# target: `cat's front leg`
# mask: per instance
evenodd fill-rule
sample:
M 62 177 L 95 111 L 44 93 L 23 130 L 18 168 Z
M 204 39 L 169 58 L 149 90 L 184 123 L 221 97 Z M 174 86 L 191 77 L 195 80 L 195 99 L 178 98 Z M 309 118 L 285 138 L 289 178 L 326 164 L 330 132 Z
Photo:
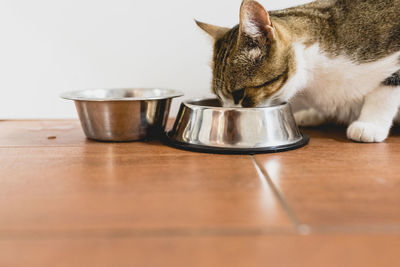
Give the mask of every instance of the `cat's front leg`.
M 325 116 L 324 116 L 313 108 L 309 108 L 309 109 L 299 111 L 294 114 L 296 123 L 300 126 L 307 127 L 313 127 L 321 125 L 326 121 Z
M 371 143 L 376 142 L 383 142 L 388 136 L 395 116 L 397 115 L 400 102 L 400 87 L 387 87 L 383 86 L 369 93 L 365 98 L 360 117 L 348 127 L 347 134 L 348 138 L 354 141 L 359 142 Z

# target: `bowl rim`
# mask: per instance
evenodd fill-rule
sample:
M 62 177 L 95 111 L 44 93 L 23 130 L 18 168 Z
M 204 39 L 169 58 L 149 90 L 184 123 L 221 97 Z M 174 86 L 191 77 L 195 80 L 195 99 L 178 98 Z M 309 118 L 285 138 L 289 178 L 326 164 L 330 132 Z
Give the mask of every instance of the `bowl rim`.
M 210 100 L 220 100 L 217 98 L 200 98 L 196 99 L 192 99 L 183 101 L 182 104 L 192 109 L 203 109 L 222 110 L 226 111 L 233 110 L 246 111 L 250 111 L 254 110 L 255 111 L 266 110 L 281 109 L 285 107 L 290 106 L 290 102 L 285 102 L 281 104 L 273 106 L 265 107 L 254 107 L 250 108 L 238 107 L 218 107 L 203 105 L 205 106 L 192 104 L 191 102 L 196 102 Z
M 301 132 L 300 133 L 301 138 L 291 143 L 274 146 L 241 148 L 227 147 L 219 147 L 206 145 L 187 143 L 178 141 L 171 135 L 172 131 L 168 131 L 162 136 L 161 141 L 165 144 L 176 148 L 195 152 L 217 154 L 240 155 L 270 154 L 272 153 L 287 152 L 285 151 L 295 150 L 304 147 L 309 144 L 310 139 L 308 135 Z
M 86 89 L 70 91 L 65 92 L 59 95 L 60 97 L 67 100 L 80 101 L 106 102 L 119 101 L 144 101 L 159 100 L 170 99 L 184 96 L 184 93 L 178 90 L 172 89 L 162 88 L 156 87 L 152 88 L 138 87 L 128 87 L 126 88 L 100 88 Z M 94 91 L 96 90 L 103 90 L 107 91 L 120 90 L 163 90 L 167 92 L 164 96 L 143 97 L 115 97 L 103 98 L 87 97 L 81 96 L 82 92 L 89 91 Z

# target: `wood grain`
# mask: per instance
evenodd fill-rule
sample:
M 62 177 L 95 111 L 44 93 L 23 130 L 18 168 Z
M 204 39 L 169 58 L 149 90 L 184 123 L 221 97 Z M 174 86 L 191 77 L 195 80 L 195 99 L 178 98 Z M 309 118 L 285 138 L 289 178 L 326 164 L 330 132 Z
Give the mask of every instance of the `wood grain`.
M 345 138 L 345 129 L 338 127 L 325 127 L 303 130 L 311 136 L 311 145 L 298 150 L 279 154 L 249 156 L 228 156 L 191 153 L 164 146 L 159 141 L 124 143 L 100 143 L 86 140 L 77 120 L 55 121 L 0 121 L 0 266 L 245 266 L 354 267 L 397 266 L 399 261 L 400 241 L 400 132 L 396 128 L 392 137 L 384 144 L 355 144 Z
M 0 147 L 31 146 L 80 146 L 90 144 L 97 144 L 90 141 L 85 138 L 83 131 L 78 120 L 56 120 L 42 121 L 29 120 L 25 121 L 0 121 Z
M 150 266 L 154 267 L 163 266 L 223 266 L 236 267 L 249 266 L 256 267 L 261 266 L 288 267 L 292 266 L 301 267 L 358 267 L 397 266 L 399 262 L 400 236 L 394 235 L 320 235 L 306 236 L 284 235 L 271 235 L 267 236 L 221 236 L 217 237 L 209 236 L 150 237 L 140 238 L 99 238 L 72 239 L 68 238 L 35 240 L 0 240 L 0 266 L 51 266 L 56 265 L 60 267 L 69 266 Z
M 261 176 L 257 172 L 250 157 L 246 156 L 213 156 L 188 152 L 174 155 L 137 153 L 135 146 L 117 146 L 54 147 L 30 148 L 0 148 L 0 157 L 4 161 L 0 168 L 0 219 L 0 230 L 49 229 L 75 229 L 144 228 L 189 228 L 254 227 L 291 228 L 291 223 Z
M 42 121 L 28 120 L 26 121 L 0 121 L 0 147 L 6 148 L 17 147 L 90 147 L 94 146 L 99 147 L 100 151 L 111 150 L 120 148 L 121 149 L 138 155 L 147 154 L 187 154 L 187 152 L 166 146 L 161 144 L 159 140 L 128 142 L 99 142 L 87 139 L 78 120 L 50 120 Z M 167 128 L 170 128 L 174 120 L 169 120 Z
M 319 227 L 331 226 L 336 227 L 350 226 L 369 227 L 396 227 L 400 225 L 400 142 L 396 132 L 387 142 L 380 144 L 360 144 L 349 141 L 345 135 L 345 129 L 334 127 L 325 127 L 321 128 L 304 130 L 312 137 L 309 147 L 287 153 L 255 156 L 271 178 L 273 182 L 296 215 L 301 223 Z

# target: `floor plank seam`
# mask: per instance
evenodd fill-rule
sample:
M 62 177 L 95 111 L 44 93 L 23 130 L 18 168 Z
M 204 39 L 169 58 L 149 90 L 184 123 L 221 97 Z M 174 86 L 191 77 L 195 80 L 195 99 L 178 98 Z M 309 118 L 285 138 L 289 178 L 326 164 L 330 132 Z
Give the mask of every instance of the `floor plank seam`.
M 40 146 L 38 145 L 34 146 L 31 145 L 27 146 L 0 146 L 0 149 L 8 149 L 13 148 L 11 149 L 25 148 L 23 149 L 30 148 L 81 148 L 85 145 L 64 145 L 66 146 L 60 145 L 56 146 L 52 145 L 44 145 Z
M 328 234 L 332 233 L 349 234 L 400 234 L 400 225 L 317 225 L 315 226 L 311 226 L 312 232 L 315 234 Z
M 276 186 L 267 172 L 254 156 L 251 156 L 252 159 L 255 166 L 259 171 L 267 182 L 276 198 L 289 218 L 294 227 L 299 234 L 301 234 L 305 235 L 310 234 L 311 230 L 309 226 L 301 223 L 294 212 L 290 207 L 289 205 L 282 194 L 281 194 Z
M 27 240 L 64 239 L 75 239 L 100 238 L 115 239 L 138 238 L 154 238 L 177 237 L 236 237 L 259 236 L 286 235 L 297 235 L 297 232 L 287 228 L 258 228 L 236 229 L 216 228 L 218 229 L 193 229 L 175 228 L 165 229 L 161 228 L 159 229 L 115 229 L 93 230 L 89 229 L 75 230 L 44 231 L 40 230 L 24 230 L 14 231 L 0 230 L 0 241 L 11 240 Z

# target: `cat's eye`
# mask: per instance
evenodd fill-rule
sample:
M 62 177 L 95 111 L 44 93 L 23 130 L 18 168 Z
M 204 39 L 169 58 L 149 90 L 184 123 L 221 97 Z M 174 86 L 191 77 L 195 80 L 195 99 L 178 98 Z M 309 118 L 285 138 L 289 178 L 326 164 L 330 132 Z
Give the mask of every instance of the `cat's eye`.
M 239 89 L 241 90 L 237 90 L 233 92 L 232 91 L 232 95 L 234 100 L 235 105 L 239 104 L 240 102 L 244 97 L 245 89 Z
M 283 76 L 284 75 L 282 74 L 278 76 L 273 79 L 266 82 L 265 83 L 258 86 L 253 87 L 255 88 L 260 88 L 268 86 L 278 81 Z

